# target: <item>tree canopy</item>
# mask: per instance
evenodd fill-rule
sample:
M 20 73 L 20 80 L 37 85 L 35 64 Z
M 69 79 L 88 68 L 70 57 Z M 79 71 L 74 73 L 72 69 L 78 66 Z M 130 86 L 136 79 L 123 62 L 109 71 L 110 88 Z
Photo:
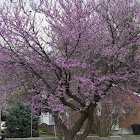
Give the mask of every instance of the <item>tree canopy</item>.
M 31 103 L 34 108 L 40 108 L 55 114 L 65 114 L 67 108 L 71 108 L 72 110 L 81 114 L 81 117 L 70 130 L 66 126 L 59 116 L 60 115 L 55 116 L 63 129 L 66 140 L 73 140 L 75 135 L 80 129 L 86 119 L 88 119 L 87 126 L 84 132 L 79 138 L 79 140 L 84 140 L 89 133 L 93 119 L 93 111 L 97 106 L 99 101 L 105 97 L 112 86 L 117 85 L 119 88 L 134 92 L 139 92 L 140 78 L 140 49 L 139 45 L 140 41 L 140 3 L 135 0 L 60 0 L 33 0 L 27 1 L 23 0 L 9 1 L 7 0 L 0 8 L 0 36 L 1 40 L 0 45 L 0 68 L 1 82 L 0 91 L 4 93 L 4 97 L 6 98 L 14 92 L 20 91 L 20 94 L 26 94 L 28 101 L 21 101 L 27 104 Z M 126 97 L 121 93 L 116 94 L 117 99 Z M 123 108 L 124 104 L 120 106 L 120 110 Z M 106 102 L 112 102 L 109 98 Z

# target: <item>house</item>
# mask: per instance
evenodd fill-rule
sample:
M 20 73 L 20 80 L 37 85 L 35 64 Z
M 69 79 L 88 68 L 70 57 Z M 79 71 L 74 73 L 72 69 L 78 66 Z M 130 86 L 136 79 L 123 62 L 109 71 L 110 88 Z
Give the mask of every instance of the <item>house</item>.
M 120 134 L 123 135 L 128 135 L 133 134 L 132 125 L 135 124 L 140 124 L 140 95 L 136 94 L 132 94 L 134 95 L 128 96 L 127 100 L 129 100 L 132 106 L 132 107 L 129 113 L 126 117 L 125 120 L 121 120 L 119 123 L 119 129 L 117 133 L 120 135 Z M 136 101 L 132 98 L 137 98 L 137 103 Z
M 104 104 L 109 108 L 103 108 L 104 111 L 102 112 L 103 114 L 100 114 L 100 112 L 102 109 L 102 103 L 97 107 L 98 109 L 98 116 L 100 116 L 102 115 L 102 119 L 106 114 L 106 116 L 105 120 L 103 120 L 104 122 L 99 121 L 103 124 L 106 125 L 110 125 L 111 124 L 110 128 L 111 132 L 110 130 L 111 135 L 116 135 L 114 136 L 121 135 L 131 135 L 133 134 L 132 125 L 135 124 L 140 124 L 140 95 L 136 93 L 129 92 L 116 86 L 115 86 L 108 92 L 113 92 L 114 94 L 113 99 L 114 97 L 114 104 L 109 103 Z M 110 111 L 112 112 L 112 118 L 110 118 L 110 122 L 107 115 L 111 112 Z M 120 105 L 121 103 L 124 107 L 122 109 Z M 104 131 L 105 129 L 106 126 L 104 127 Z M 111 110 L 109 110 L 110 107 Z M 116 116 L 116 120 L 115 118 Z M 121 96 L 123 97 L 120 97 Z M 103 126 L 102 127 L 103 129 Z
M 48 113 L 50 112 L 45 113 L 41 112 L 40 118 L 39 122 L 40 124 L 45 123 L 48 125 L 54 125 L 54 122 L 52 114 Z
M 55 133 L 55 127 L 54 120 L 52 114 L 48 113 L 50 112 L 44 113 L 42 111 L 40 117 L 39 122 L 40 128 L 44 128 L 48 131 L 47 132 L 43 134 L 43 133 L 40 135 L 54 135 Z

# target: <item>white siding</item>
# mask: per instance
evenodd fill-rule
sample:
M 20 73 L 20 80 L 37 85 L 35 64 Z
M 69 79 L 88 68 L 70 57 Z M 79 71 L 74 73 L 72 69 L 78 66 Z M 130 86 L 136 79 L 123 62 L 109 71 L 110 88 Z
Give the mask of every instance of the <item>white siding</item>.
M 53 117 L 50 113 L 46 112 L 48 113 L 41 113 L 40 118 L 40 124 L 45 123 L 48 125 L 54 125 L 54 122 Z

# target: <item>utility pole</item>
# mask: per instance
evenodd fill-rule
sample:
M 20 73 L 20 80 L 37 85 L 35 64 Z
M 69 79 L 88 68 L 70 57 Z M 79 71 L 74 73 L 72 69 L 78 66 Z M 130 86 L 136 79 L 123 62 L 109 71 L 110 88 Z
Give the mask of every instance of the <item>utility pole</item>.
M 33 122 L 32 117 L 33 117 L 32 110 L 32 105 L 31 108 L 31 139 L 32 137 L 32 120 Z
M 1 103 L 0 105 L 0 136 L 1 134 Z

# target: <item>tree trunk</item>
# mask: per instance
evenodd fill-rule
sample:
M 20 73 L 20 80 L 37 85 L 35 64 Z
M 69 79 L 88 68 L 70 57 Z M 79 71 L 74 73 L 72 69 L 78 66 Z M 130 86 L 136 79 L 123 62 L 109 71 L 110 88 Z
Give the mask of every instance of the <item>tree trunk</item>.
M 96 107 L 96 104 L 92 105 L 90 105 L 88 109 L 83 112 L 78 112 L 81 113 L 81 117 L 80 118 L 74 125 L 71 129 L 67 129 L 66 125 L 62 123 L 58 123 L 62 129 L 64 134 L 64 140 L 85 140 L 89 133 L 90 133 L 93 122 L 93 112 Z M 84 123 L 88 118 L 88 120 L 87 125 L 84 132 L 79 136 L 77 138 L 77 132 L 80 131 L 80 130 Z M 54 116 L 55 120 L 59 122 L 60 121 L 59 117 Z M 62 138 L 60 135 L 59 140 L 60 140 Z
M 59 116 L 57 112 L 53 117 L 54 117 L 54 119 L 56 126 L 56 130 L 58 138 L 58 140 L 62 140 L 63 139 L 63 135 L 68 133 L 68 129 L 66 127 L 62 122 L 61 124 L 61 118 L 60 120 Z
M 70 132 L 69 135 L 68 133 L 65 137 L 65 140 L 74 140 L 74 138 L 71 134 Z
M 88 121 L 85 129 L 83 133 L 79 136 L 78 140 L 85 140 L 89 133 L 90 133 L 93 123 L 93 114 L 94 110 L 96 107 L 96 105 L 92 105 L 90 109 L 88 111 Z
M 75 139 L 77 135 L 76 133 L 80 130 L 83 125 L 83 124 L 87 118 L 88 117 L 88 113 L 86 112 L 81 112 L 81 117 L 80 118 L 75 124 L 72 128 L 65 133 L 64 134 L 65 140 L 75 140 Z
M 55 121 L 56 127 L 56 133 L 58 137 L 58 140 L 62 140 L 63 138 L 63 132 L 61 126 L 57 123 Z

